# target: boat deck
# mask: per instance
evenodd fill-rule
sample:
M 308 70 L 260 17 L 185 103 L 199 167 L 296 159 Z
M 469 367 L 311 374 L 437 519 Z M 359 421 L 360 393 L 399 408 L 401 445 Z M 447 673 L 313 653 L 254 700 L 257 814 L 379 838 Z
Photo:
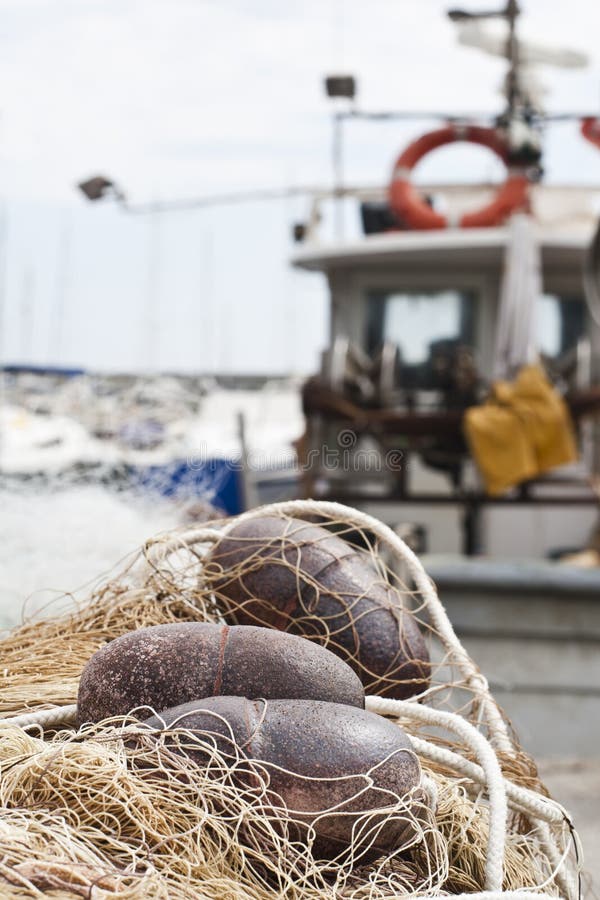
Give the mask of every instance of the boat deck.
M 593 758 L 599 756 L 600 738 L 600 569 L 582 569 L 554 562 L 537 560 L 470 559 L 432 554 L 422 558 L 425 569 L 437 585 L 438 592 L 459 637 L 473 658 L 484 670 L 493 692 L 515 726 L 523 746 L 537 758 Z

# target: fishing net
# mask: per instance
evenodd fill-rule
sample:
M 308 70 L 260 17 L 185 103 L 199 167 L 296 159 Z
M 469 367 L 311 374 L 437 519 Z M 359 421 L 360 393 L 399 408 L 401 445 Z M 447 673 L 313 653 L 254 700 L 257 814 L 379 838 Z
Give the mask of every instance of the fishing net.
M 415 556 L 397 535 L 373 518 L 337 504 L 295 501 L 255 510 L 235 518 L 157 536 L 93 592 L 88 602 L 59 616 L 28 623 L 10 633 L 1 644 L 0 714 L 4 719 L 0 749 L 0 874 L 3 896 L 112 897 L 332 897 L 374 898 L 452 894 L 577 897 L 579 891 L 577 838 L 566 811 L 547 796 L 532 760 L 524 753 L 481 674 L 456 637 L 433 586 Z M 284 536 L 266 542 L 268 560 L 295 578 L 303 605 L 304 635 L 339 651 L 343 634 L 336 617 L 318 616 L 319 601 L 336 594 L 337 581 L 307 572 L 294 533 L 300 518 L 344 539 L 369 576 L 355 597 L 342 596 L 355 628 L 370 626 L 363 599 L 394 587 L 402 593 L 404 609 L 397 622 L 402 632 L 409 617 L 425 637 L 431 661 L 425 675 L 406 662 L 412 646 L 400 641 L 403 659 L 384 676 L 367 668 L 360 674 L 377 679 L 381 689 L 367 697 L 367 709 L 398 723 L 408 735 L 422 768 L 421 784 L 412 797 L 388 796 L 381 809 L 358 815 L 348 851 L 326 861 L 314 854 L 310 827 L 269 795 L 269 770 L 234 750 L 227 757 L 204 736 L 174 725 L 157 733 L 131 719 L 113 719 L 76 731 L 73 725 L 79 676 L 89 657 L 108 641 L 141 626 L 188 621 L 236 624 L 248 609 L 247 599 L 227 589 L 228 579 L 239 586 L 265 563 L 265 550 L 246 553 L 225 568 L 216 552 L 236 528 L 265 516 L 281 518 Z M 407 825 L 390 852 L 376 854 L 378 833 L 398 820 Z M 204 741 L 206 762 L 200 765 L 173 749 Z M 403 700 L 389 694 L 404 677 Z M 299 626 L 286 617 L 278 625 L 292 631 Z M 362 662 L 350 655 L 350 661 L 359 672 Z

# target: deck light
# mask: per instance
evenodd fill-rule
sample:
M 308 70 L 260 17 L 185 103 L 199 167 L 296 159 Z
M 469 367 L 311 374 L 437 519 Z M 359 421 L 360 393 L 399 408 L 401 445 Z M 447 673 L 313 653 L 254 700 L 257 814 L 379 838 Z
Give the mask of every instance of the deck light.
M 97 175 L 78 183 L 78 187 L 87 198 L 91 201 L 96 201 L 104 198 L 110 195 L 120 202 L 124 201 L 124 196 L 121 190 L 117 187 L 113 181 L 102 175 Z
M 514 18 L 519 14 L 520 10 L 515 0 L 508 0 L 505 9 L 496 10 L 473 12 L 457 8 L 450 9 L 447 13 L 448 17 L 454 22 L 459 22 L 492 18 Z
M 356 97 L 356 81 L 353 75 L 341 75 L 330 75 L 325 78 L 325 85 L 326 93 L 329 98 L 344 98 L 352 100 Z

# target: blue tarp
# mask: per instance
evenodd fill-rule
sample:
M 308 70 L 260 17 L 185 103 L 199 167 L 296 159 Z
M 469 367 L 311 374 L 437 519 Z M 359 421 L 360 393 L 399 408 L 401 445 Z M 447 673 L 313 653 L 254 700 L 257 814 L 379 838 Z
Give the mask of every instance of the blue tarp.
M 174 460 L 164 465 L 133 467 L 131 471 L 131 485 L 180 501 L 198 499 L 204 499 L 231 516 L 243 512 L 241 474 L 239 465 L 227 459 L 218 458 L 196 461 L 192 464 L 187 460 Z

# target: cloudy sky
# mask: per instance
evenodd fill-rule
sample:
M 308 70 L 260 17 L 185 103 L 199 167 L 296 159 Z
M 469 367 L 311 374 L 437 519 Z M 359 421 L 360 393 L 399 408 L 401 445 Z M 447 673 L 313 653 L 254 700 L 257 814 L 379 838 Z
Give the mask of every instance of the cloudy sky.
M 497 111 L 503 62 L 458 45 L 443 0 L 105 0 L 0 0 L 0 285 L 1 313 L 0 352 L 4 361 L 70 364 L 106 369 L 162 368 L 203 371 L 311 371 L 325 338 L 326 294 L 322 278 L 289 270 L 290 223 L 307 212 L 301 199 L 189 212 L 150 218 L 127 216 L 110 204 L 88 205 L 74 188 L 75 181 L 101 171 L 122 185 L 132 202 L 181 198 L 228 190 L 329 183 L 331 125 L 321 80 L 325 72 L 349 70 L 358 76 L 361 107 L 379 109 Z M 546 70 L 549 110 L 600 110 L 600 7 L 595 0 L 524 0 L 523 36 L 551 44 L 563 44 L 589 53 L 591 65 L 582 71 Z M 347 136 L 347 176 L 352 182 L 384 183 L 398 149 L 430 123 L 351 124 Z M 600 154 L 578 138 L 574 124 L 554 126 L 547 135 L 547 180 L 600 183 Z M 429 158 L 418 172 L 422 178 L 486 177 L 496 170 L 484 150 L 454 147 Z

